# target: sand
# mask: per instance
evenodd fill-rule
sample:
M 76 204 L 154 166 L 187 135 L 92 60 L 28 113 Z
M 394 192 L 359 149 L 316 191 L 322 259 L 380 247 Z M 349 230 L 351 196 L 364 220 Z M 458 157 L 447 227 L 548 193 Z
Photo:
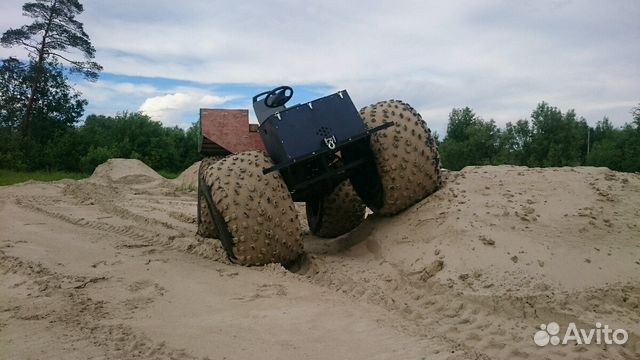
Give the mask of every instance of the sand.
M 197 190 L 198 182 L 198 172 L 200 164 L 200 160 L 192 165 L 180 174 L 176 179 L 172 180 L 173 184 L 180 190 L 195 191 Z
M 107 161 L 96 168 L 88 181 L 104 184 L 119 183 L 127 185 L 146 183 L 153 183 L 158 181 L 166 180 L 151 168 L 139 160 L 133 159 L 125 159 L 115 158 Z
M 330 241 L 305 235 L 307 259 L 295 273 L 276 265 L 249 269 L 228 263 L 217 241 L 196 236 L 196 194 L 188 188 L 197 167 L 170 182 L 137 160 L 113 159 L 97 168 L 88 180 L 47 183 L 32 182 L 0 188 L 0 358 L 154 358 L 307 359 L 330 358 L 639 358 L 640 350 L 640 175 L 587 167 L 536 169 L 507 166 L 466 168 L 459 172 L 447 172 L 443 189 L 393 218 L 370 217 L 350 234 Z M 540 325 L 555 321 L 564 329 L 570 321 L 585 329 L 598 322 L 628 331 L 629 339 L 625 345 L 537 346 L 532 339 Z

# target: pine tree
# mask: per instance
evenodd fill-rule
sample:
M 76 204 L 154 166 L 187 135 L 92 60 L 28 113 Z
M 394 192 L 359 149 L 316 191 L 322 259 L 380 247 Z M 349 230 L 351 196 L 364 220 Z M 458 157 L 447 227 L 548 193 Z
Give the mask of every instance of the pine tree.
M 23 14 L 33 19 L 32 23 L 16 29 L 9 29 L 1 36 L 0 43 L 5 47 L 20 46 L 27 50 L 31 58 L 35 63 L 35 69 L 30 86 L 31 87 L 22 123 L 24 135 L 29 135 L 29 126 L 36 99 L 36 95 L 40 89 L 46 68 L 46 62 L 52 58 L 57 59 L 70 65 L 71 71 L 81 73 L 87 80 L 96 81 L 102 67 L 93 60 L 95 56 L 95 49 L 92 45 L 88 35 L 84 30 L 83 24 L 75 19 L 76 15 L 82 13 L 84 9 L 78 0 L 38 0 L 23 4 Z M 82 60 L 70 58 L 67 54 L 74 50 L 80 52 Z

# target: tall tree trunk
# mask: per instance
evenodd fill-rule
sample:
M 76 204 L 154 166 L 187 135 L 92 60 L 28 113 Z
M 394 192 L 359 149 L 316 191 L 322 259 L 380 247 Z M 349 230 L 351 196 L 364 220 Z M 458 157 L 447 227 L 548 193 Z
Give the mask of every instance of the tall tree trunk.
M 23 136 L 29 136 L 29 125 L 35 101 L 35 97 L 43 72 L 44 67 L 46 43 L 52 22 L 54 18 L 54 13 L 56 9 L 58 0 L 54 0 L 53 4 L 52 4 L 47 23 L 42 39 L 38 55 L 38 59 L 35 65 L 35 71 L 27 106 L 23 119 Z
M 35 66 L 35 71 L 31 87 L 31 92 L 27 104 L 23 120 L 23 135 L 28 137 L 29 133 L 29 124 L 31 117 L 32 110 L 34 106 L 35 95 L 38 90 L 39 81 L 42 75 L 41 69 L 43 65 L 43 55 L 41 54 Z

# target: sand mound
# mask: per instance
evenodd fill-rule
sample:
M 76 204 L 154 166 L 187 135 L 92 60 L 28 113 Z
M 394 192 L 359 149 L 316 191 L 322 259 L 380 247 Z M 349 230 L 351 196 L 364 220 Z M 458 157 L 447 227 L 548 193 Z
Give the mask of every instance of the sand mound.
M 640 252 L 640 176 L 592 167 L 534 169 L 511 166 L 468 167 L 459 172 L 447 175 L 449 179 L 442 190 L 396 217 L 371 220 L 371 225 L 377 227 L 368 241 L 378 240 L 385 257 L 406 264 L 408 272 L 421 270 L 437 259 L 445 259 L 446 268 L 436 276 L 444 282 L 460 283 L 462 288 L 492 293 L 529 290 L 535 292 L 552 287 L 565 290 L 579 290 L 638 279 Z
M 110 159 L 96 168 L 89 179 L 90 182 L 105 183 L 110 183 L 112 182 L 124 184 L 135 184 L 146 183 L 155 181 L 164 180 L 162 176 L 141 161 L 136 159 L 117 159 Z
M 590 358 L 627 357 L 640 354 L 640 292 L 638 288 L 640 259 L 640 175 L 615 172 L 608 169 L 587 167 L 534 169 L 510 166 L 468 167 L 459 172 L 447 172 L 444 187 L 436 193 L 402 213 L 390 218 L 371 216 L 358 228 L 348 235 L 332 241 L 313 239 L 306 249 L 327 255 L 315 258 L 305 272 L 316 282 L 352 297 L 357 302 L 370 302 L 417 320 L 425 331 L 453 331 L 445 337 L 467 344 L 469 352 L 459 357 L 475 357 L 480 354 L 493 358 L 585 357 Z M 599 346 L 538 348 L 531 341 L 536 325 L 556 321 L 564 331 L 571 321 L 585 328 L 594 328 L 596 321 L 631 333 L 628 346 L 603 351 Z
M 256 359 L 261 358 L 438 358 L 508 359 L 571 358 L 640 358 L 640 175 L 587 167 L 534 169 L 510 166 L 468 167 L 458 172 L 444 172 L 444 188 L 398 215 L 387 218 L 372 215 L 350 234 L 331 240 L 305 235 L 307 258 L 293 274 L 278 265 L 250 268 L 229 264 L 218 241 L 195 236 L 196 193 L 180 191 L 138 160 L 113 159 L 98 167 L 90 180 L 1 187 L 0 194 L 0 296 L 0 351 L 0 358 L 118 358 L 155 357 Z M 533 336 L 550 321 L 559 324 L 561 338 L 571 322 L 587 332 L 599 323 L 628 332 L 628 343 L 621 345 L 576 344 L 537 346 Z M 199 165 L 195 164 L 174 181 L 192 185 Z
M 200 164 L 200 161 L 198 161 L 185 170 L 175 179 L 171 182 L 179 189 L 196 191 L 198 184 L 198 172 Z

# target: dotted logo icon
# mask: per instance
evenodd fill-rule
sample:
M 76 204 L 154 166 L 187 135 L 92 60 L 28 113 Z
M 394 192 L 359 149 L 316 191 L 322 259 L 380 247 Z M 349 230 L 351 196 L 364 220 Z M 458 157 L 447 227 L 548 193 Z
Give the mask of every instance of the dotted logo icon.
M 318 135 L 324 138 L 327 137 L 331 136 L 332 132 L 332 129 L 328 127 L 323 126 L 316 130 L 316 135 Z
M 542 347 L 548 345 L 550 342 L 553 346 L 560 344 L 560 338 L 556 335 L 559 333 L 560 329 L 559 325 L 555 322 L 551 322 L 548 324 L 540 324 L 540 330 L 534 334 L 534 340 L 535 344 Z

